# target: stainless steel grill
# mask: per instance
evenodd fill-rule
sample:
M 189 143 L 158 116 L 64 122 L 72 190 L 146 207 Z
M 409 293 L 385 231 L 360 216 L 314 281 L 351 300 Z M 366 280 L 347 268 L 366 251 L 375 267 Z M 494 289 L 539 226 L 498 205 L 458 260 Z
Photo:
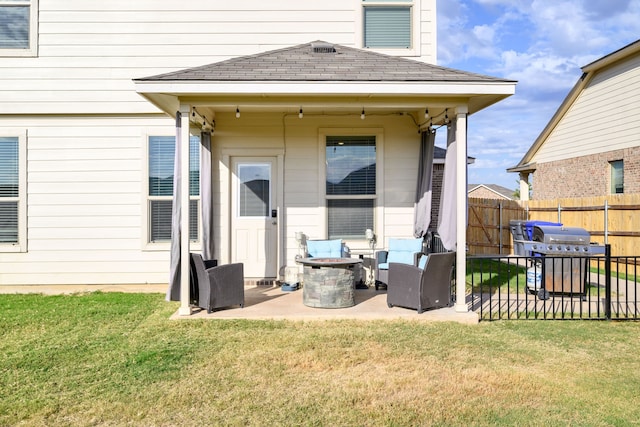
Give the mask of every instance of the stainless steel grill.
M 597 254 L 604 254 L 604 245 L 600 245 L 590 242 L 590 235 L 584 228 L 572 227 L 541 225 L 533 227 L 533 241 L 524 241 L 524 247 L 526 251 L 530 251 L 537 254 L 577 256 L 581 255 L 585 256 Z
M 584 298 L 586 294 L 587 269 L 588 265 L 587 257 L 598 254 L 604 254 L 605 246 L 592 243 L 590 234 L 582 228 L 553 225 L 534 225 L 532 232 L 532 240 L 520 242 L 526 254 L 531 254 L 534 258 L 533 266 L 528 270 L 527 288 L 532 292 L 537 293 L 540 299 L 549 299 L 550 293 L 559 294 L 577 295 Z M 534 280 L 529 280 L 529 276 L 533 276 Z

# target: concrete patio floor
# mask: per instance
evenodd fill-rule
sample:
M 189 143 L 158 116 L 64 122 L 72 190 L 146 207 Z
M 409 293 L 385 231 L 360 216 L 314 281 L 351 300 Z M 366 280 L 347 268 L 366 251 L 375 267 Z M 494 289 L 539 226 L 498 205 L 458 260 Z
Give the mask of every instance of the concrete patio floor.
M 303 293 L 302 289 L 291 292 L 283 292 L 279 286 L 252 286 L 245 286 L 245 308 L 231 307 L 208 313 L 204 310 L 194 309 L 191 316 L 181 316 L 175 313 L 170 318 L 178 320 L 205 319 L 289 320 L 300 321 L 334 320 L 339 319 L 366 320 L 389 320 L 400 319 L 416 321 L 449 321 L 467 324 L 477 324 L 479 320 L 478 314 L 474 312 L 459 313 L 452 307 L 427 311 L 421 314 L 416 311 L 399 307 L 388 308 L 386 301 L 386 291 L 377 291 L 373 288 L 355 290 L 355 306 L 347 308 L 330 309 L 307 307 L 302 303 Z M 48 295 L 96 292 L 166 293 L 167 284 L 142 284 L 140 285 L 52 285 L 12 286 L 0 285 L 0 294 L 19 294 L 36 293 Z
M 477 324 L 479 320 L 476 312 L 457 313 L 453 307 L 427 311 L 421 314 L 416 311 L 399 307 L 388 308 L 386 301 L 386 291 L 377 291 L 372 287 L 368 289 L 358 289 L 355 293 L 355 306 L 346 308 L 333 308 L 329 309 L 309 307 L 303 304 L 303 291 L 283 292 L 280 287 L 270 286 L 245 287 L 245 308 L 235 307 L 218 310 L 208 314 L 205 310 L 196 309 L 191 316 L 181 316 L 176 313 L 171 317 L 175 319 L 238 319 L 261 320 L 285 320 L 308 321 L 345 319 L 362 320 L 387 320 L 400 319 L 420 321 L 449 321 L 470 324 Z

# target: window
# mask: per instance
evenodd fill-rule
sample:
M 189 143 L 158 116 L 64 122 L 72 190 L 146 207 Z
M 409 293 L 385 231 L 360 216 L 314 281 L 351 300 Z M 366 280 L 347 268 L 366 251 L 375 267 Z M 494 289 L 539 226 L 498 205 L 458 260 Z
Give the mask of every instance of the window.
M 38 0 L 0 0 L 0 56 L 35 56 L 37 53 L 37 33 Z
M 0 136 L 0 251 L 7 252 L 23 251 L 26 247 L 26 143 L 26 135 L 18 136 Z
M 175 136 L 149 136 L 148 159 L 149 182 L 148 187 L 148 221 L 149 225 L 148 238 L 149 242 L 153 243 L 171 241 L 173 185 L 175 146 Z M 197 241 L 199 234 L 199 223 L 198 218 L 199 208 L 200 140 L 199 136 L 191 136 L 190 141 L 189 195 L 190 199 L 190 240 Z
M 238 179 L 238 216 L 243 217 L 269 217 L 271 209 L 271 163 L 244 163 L 238 165 L 238 169 L 237 173 Z
M 414 11 L 413 10 L 415 0 L 362 0 L 363 10 L 363 47 L 367 48 L 382 49 L 413 49 L 412 36 L 414 27 L 413 20 Z
M 327 136 L 326 141 L 326 189 L 328 224 L 328 239 L 340 238 L 345 239 L 364 239 L 366 229 L 373 229 L 374 205 L 376 194 L 376 136 Z
M 624 177 L 623 160 L 618 160 L 610 162 L 611 172 L 611 194 L 620 194 L 624 193 Z

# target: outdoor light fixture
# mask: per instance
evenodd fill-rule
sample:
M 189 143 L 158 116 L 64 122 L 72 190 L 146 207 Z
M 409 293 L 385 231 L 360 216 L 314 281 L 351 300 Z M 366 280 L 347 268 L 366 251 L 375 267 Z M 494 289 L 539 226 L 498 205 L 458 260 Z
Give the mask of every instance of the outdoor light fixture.
M 445 109 L 445 116 L 444 123 L 447 124 L 449 123 L 448 113 L 448 109 Z
M 360 118 L 363 120 L 365 119 L 365 111 L 363 107 Z
M 301 119 L 303 118 L 303 110 L 301 107 L 299 111 L 298 117 Z
M 236 115 L 235 113 L 236 118 L 240 118 L 240 111 L 238 107 L 236 109 Z
M 429 119 L 429 117 L 430 117 L 428 108 L 426 108 L 425 111 L 425 119 Z

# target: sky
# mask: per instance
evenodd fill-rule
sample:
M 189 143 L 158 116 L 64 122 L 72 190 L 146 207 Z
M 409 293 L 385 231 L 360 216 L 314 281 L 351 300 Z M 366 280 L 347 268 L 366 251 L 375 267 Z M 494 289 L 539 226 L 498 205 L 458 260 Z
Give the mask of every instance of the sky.
M 437 0 L 438 52 L 438 65 L 517 81 L 516 94 L 468 118 L 468 155 L 476 158 L 475 164 L 469 166 L 468 183 L 473 184 L 497 184 L 510 189 L 517 189 L 518 174 L 505 172 L 507 168 L 518 164 L 582 74 L 582 67 L 639 39 L 640 35 L 640 0 Z M 436 144 L 446 146 L 446 132 L 440 131 Z

